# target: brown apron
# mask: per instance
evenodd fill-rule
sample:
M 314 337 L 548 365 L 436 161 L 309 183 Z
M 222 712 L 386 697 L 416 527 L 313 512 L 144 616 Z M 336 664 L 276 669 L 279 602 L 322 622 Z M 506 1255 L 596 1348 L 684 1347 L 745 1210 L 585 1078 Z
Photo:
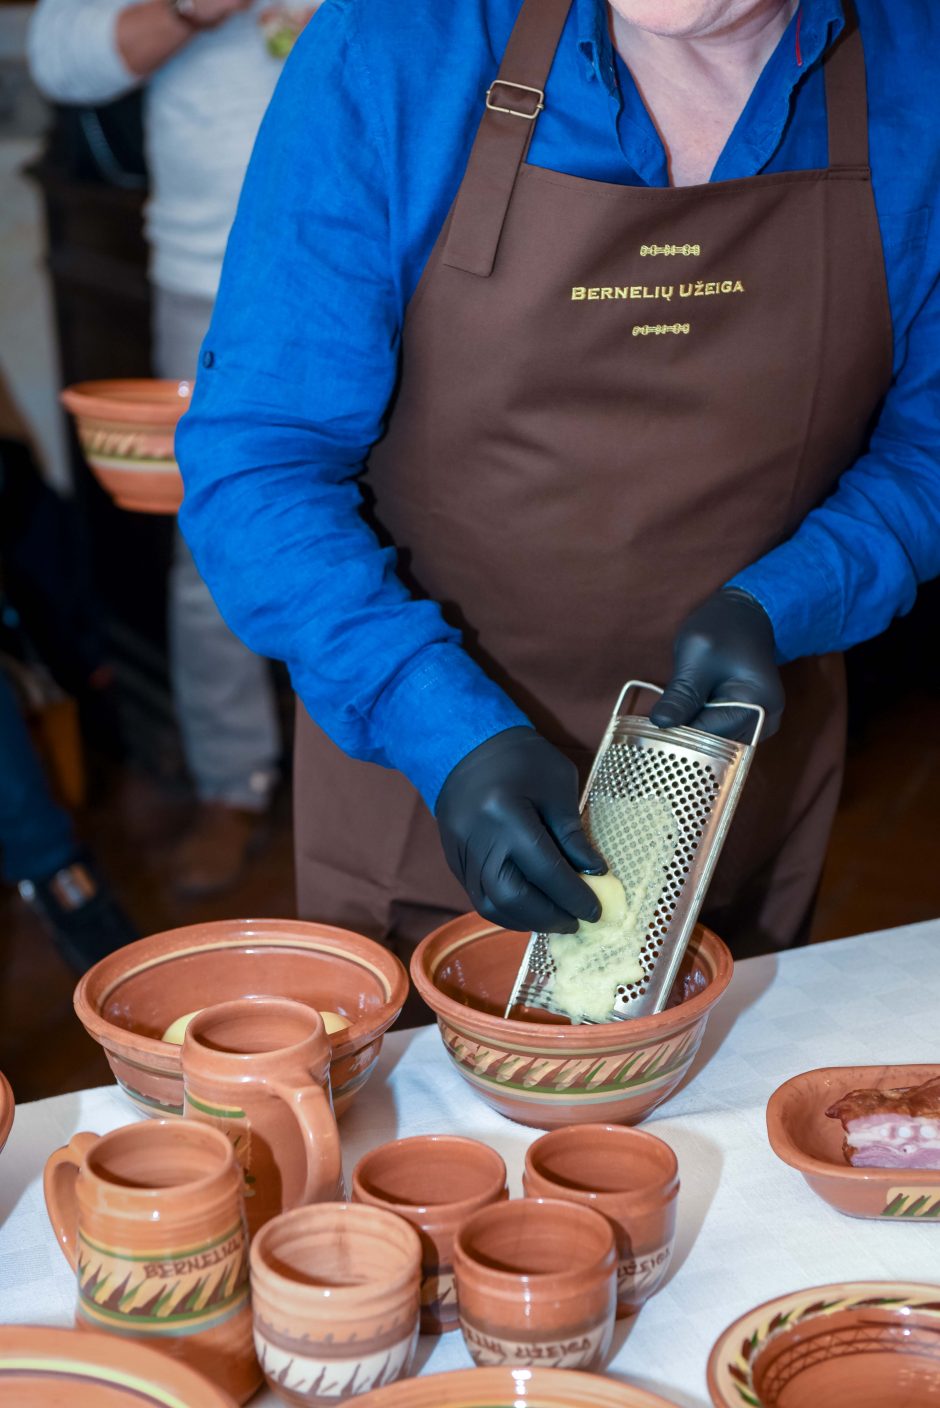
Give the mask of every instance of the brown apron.
M 789 537 L 861 452 L 891 373 L 891 328 L 879 229 L 870 181 L 864 55 L 854 14 L 824 63 L 830 167 L 681 188 L 637 188 L 578 178 L 525 163 L 536 110 L 569 8 L 569 0 L 524 0 L 458 194 L 406 315 L 399 389 L 385 437 L 370 456 L 365 481 L 370 522 L 399 549 L 399 572 L 415 594 L 439 601 L 472 654 L 549 738 L 584 766 L 597 746 L 624 678 L 669 679 L 673 636 L 686 613 L 733 575 Z M 435 822 L 410 785 L 397 773 L 348 759 L 301 712 L 295 777 L 299 913 L 365 930 L 406 950 L 437 922 L 467 908 L 466 896 L 444 862 Z M 817 656 L 787 667 L 785 725 L 759 752 L 704 913 L 740 956 L 805 939 L 841 781 L 845 704 L 841 659 Z

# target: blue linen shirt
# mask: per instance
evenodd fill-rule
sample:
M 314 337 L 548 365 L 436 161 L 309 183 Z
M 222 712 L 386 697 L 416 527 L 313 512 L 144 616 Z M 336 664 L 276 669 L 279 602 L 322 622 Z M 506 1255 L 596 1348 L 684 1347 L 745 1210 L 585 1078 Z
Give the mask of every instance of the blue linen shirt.
M 397 373 L 403 315 L 461 179 L 484 102 L 519 7 L 519 0 L 327 0 L 294 49 L 263 124 L 244 186 L 190 411 L 181 422 L 176 444 L 187 490 L 180 524 L 229 625 L 254 649 L 287 662 L 297 692 L 318 723 L 347 753 L 404 771 L 432 807 L 450 769 L 485 738 L 527 719 L 466 653 L 434 603 L 411 599 L 396 575 L 394 553 L 381 547 L 359 515 L 356 477 L 381 431 Z M 844 473 L 833 495 L 806 518 L 794 537 L 733 578 L 763 604 L 773 622 L 780 660 L 843 648 L 877 633 L 913 603 L 918 583 L 940 572 L 940 140 L 940 9 L 935 0 L 856 0 L 868 70 L 871 162 L 893 322 L 895 376 L 867 453 Z M 547 87 L 547 101 L 527 159 L 536 165 L 606 182 L 661 186 L 668 180 L 664 149 L 628 70 L 611 47 L 604 0 L 574 0 Z M 822 57 L 844 26 L 841 0 L 802 0 L 716 164 L 712 181 L 825 166 L 828 158 Z

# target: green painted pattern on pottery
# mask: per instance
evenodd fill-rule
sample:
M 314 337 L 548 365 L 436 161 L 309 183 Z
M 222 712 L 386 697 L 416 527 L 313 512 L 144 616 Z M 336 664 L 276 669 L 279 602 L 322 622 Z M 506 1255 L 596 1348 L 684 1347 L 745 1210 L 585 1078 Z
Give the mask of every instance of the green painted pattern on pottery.
M 201 1112 L 220 1119 L 246 1119 L 246 1113 L 243 1109 L 219 1107 L 200 1100 L 191 1093 L 187 1093 L 185 1099 L 191 1105 Z

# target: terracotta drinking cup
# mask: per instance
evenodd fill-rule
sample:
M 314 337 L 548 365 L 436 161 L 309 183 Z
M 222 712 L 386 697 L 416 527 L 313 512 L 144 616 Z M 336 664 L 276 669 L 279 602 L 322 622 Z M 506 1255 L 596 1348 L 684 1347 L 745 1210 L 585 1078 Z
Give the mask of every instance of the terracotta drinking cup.
M 435 1135 L 414 1137 L 387 1143 L 361 1158 L 353 1173 L 353 1200 L 390 1210 L 409 1221 L 418 1231 L 422 1246 L 421 1333 L 438 1334 L 459 1328 L 453 1264 L 453 1241 L 458 1227 L 480 1208 L 508 1198 L 505 1164 L 496 1151 L 477 1141 L 463 1137 Z
M 238 1167 L 229 1141 L 218 1131 L 185 1119 L 131 1125 L 102 1136 L 81 1132 L 47 1160 L 43 1186 L 50 1220 L 78 1280 L 77 1327 L 114 1331 L 184 1360 L 242 1403 L 256 1390 L 262 1378 L 253 1350 L 247 1262 L 247 1237 Z
M 323 1407 L 393 1382 L 408 1374 L 418 1337 L 421 1246 L 417 1233 L 406 1221 L 384 1210 L 355 1204 L 337 1203 L 298 1208 L 268 1222 L 255 1237 L 250 1253 L 255 1345 L 267 1382 L 288 1404 Z
M 206 1008 L 193 1018 L 187 1029 L 182 1050 L 185 1116 L 216 1125 L 230 1140 L 243 1173 L 245 1206 L 250 1236 L 279 1212 L 299 1205 L 344 1197 L 340 1142 L 330 1094 L 331 1045 L 319 1012 L 303 1004 L 282 998 L 254 997 Z
M 505 1365 L 600 1370 L 609 1354 L 615 1317 L 617 1258 L 613 1231 L 608 1221 L 593 1209 L 561 1200 L 526 1199 L 494 1204 L 481 1210 L 460 1227 L 454 1243 L 454 1257 L 460 1324 L 469 1352 L 478 1366 Z
M 674 1244 L 679 1183 L 677 1158 L 670 1146 L 651 1134 L 624 1127 L 600 1124 L 571 1127 L 550 1132 L 533 1142 L 526 1155 L 523 1183 L 526 1196 L 558 1198 L 593 1208 L 606 1216 L 613 1226 L 618 1252 L 618 1319 L 632 1315 L 658 1290 L 669 1266 Z

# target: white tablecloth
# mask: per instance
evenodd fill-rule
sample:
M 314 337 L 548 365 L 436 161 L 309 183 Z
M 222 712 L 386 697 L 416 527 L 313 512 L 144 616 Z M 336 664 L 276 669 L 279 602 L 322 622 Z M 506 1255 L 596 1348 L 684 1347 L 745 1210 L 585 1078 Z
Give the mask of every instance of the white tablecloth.
M 645 1126 L 667 1140 L 678 1153 L 681 1177 L 677 1246 L 669 1281 L 630 1327 L 619 1326 L 610 1374 L 657 1391 L 683 1408 L 708 1408 L 704 1366 L 712 1343 L 731 1319 L 767 1298 L 798 1288 L 841 1279 L 899 1279 L 940 1282 L 940 1229 L 931 1224 L 869 1222 L 845 1218 L 815 1198 L 798 1174 L 777 1161 L 766 1140 L 765 1102 L 778 1084 L 800 1071 L 825 1065 L 914 1063 L 940 1060 L 940 926 L 939 921 L 742 962 L 723 1001 L 713 1014 L 700 1052 L 685 1086 Z M 47 1224 L 40 1178 L 45 1157 L 80 1129 L 106 1132 L 136 1117 L 116 1087 L 105 1087 L 22 1106 L 0 1163 L 0 1305 L 6 1322 L 70 1325 L 74 1307 L 74 1279 Z M 525 1146 L 537 1135 L 487 1108 L 453 1072 L 434 1028 L 388 1036 L 378 1068 L 341 1125 L 347 1175 L 362 1152 L 396 1136 L 455 1131 L 484 1140 L 505 1156 L 513 1196 L 519 1193 Z M 422 1339 L 416 1364 L 422 1373 L 451 1370 L 471 1363 L 458 1332 L 439 1339 Z M 253 1401 L 256 1408 L 276 1404 L 274 1396 L 263 1392 Z

